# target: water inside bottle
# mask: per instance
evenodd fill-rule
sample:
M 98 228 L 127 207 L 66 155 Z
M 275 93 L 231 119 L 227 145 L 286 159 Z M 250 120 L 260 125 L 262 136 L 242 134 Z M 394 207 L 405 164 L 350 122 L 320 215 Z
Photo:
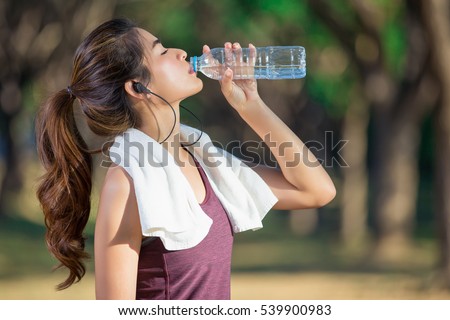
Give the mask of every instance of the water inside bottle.
M 284 79 L 297 79 L 302 78 L 306 76 L 306 68 L 303 66 L 293 67 L 292 65 L 284 66 L 277 65 L 277 66 L 259 66 L 230 66 L 230 68 L 233 72 L 233 79 L 237 80 L 252 79 L 267 79 L 271 80 Z M 213 79 L 220 80 L 228 67 L 221 65 L 219 66 L 212 66 L 202 67 L 201 71 L 207 76 Z

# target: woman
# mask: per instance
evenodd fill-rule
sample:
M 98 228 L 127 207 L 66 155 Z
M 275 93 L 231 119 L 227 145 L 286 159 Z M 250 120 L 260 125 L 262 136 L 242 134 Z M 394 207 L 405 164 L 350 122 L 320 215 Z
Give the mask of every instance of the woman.
M 247 167 L 240 160 L 213 146 L 208 135 L 179 123 L 179 107 L 182 100 L 201 91 L 203 84 L 190 67 L 185 50 L 164 47 L 155 36 L 126 20 L 116 19 L 100 25 L 84 40 L 76 52 L 70 85 L 50 98 L 42 107 L 36 122 L 39 155 L 46 170 L 37 193 L 42 206 L 48 231 L 46 236 L 49 249 L 71 273 L 58 289 L 63 289 L 82 279 L 85 272 L 83 261 L 85 257 L 83 232 L 90 212 L 90 203 L 92 162 L 91 155 L 76 126 L 73 114 L 73 101 L 77 99 L 90 128 L 95 134 L 115 139 L 109 153 L 112 163 L 106 173 L 100 197 L 95 232 L 95 263 L 96 297 L 100 299 L 230 299 L 230 268 L 233 233 L 262 227 L 261 220 L 270 209 L 298 209 L 324 206 L 335 197 L 335 188 L 329 176 L 301 141 L 260 99 L 255 80 L 233 81 L 232 70 L 227 70 L 220 86 L 226 99 L 248 125 L 262 138 L 270 137 L 269 147 L 281 170 L 260 165 Z M 239 50 L 239 44 L 225 43 L 226 50 Z M 297 161 L 292 165 L 299 155 L 309 161 Z M 208 46 L 203 47 L 204 54 L 209 52 Z

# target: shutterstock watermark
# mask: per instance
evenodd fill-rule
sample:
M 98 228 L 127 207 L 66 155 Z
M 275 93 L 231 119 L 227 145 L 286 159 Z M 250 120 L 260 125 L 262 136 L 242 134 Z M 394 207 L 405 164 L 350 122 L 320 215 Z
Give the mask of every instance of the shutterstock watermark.
M 341 154 L 349 140 L 336 140 L 333 131 L 326 131 L 323 142 L 313 140 L 304 142 L 301 147 L 292 141 L 285 141 L 278 143 L 272 139 L 270 134 L 266 135 L 262 141 L 248 140 L 244 141 L 233 140 L 224 145 L 217 141 L 210 141 L 201 144 L 197 143 L 192 147 L 196 153 L 201 154 L 203 163 L 209 167 L 216 167 L 224 164 L 231 166 L 233 154 L 244 161 L 247 166 L 264 165 L 277 168 L 279 161 L 283 161 L 285 166 L 291 168 L 302 164 L 309 167 L 316 167 L 321 165 L 326 168 L 339 167 L 350 167 Z M 144 144 L 137 141 L 130 141 L 130 133 L 124 133 L 122 142 L 114 141 L 108 141 L 103 146 L 103 155 L 109 160 L 103 160 L 100 165 L 107 168 L 113 163 L 119 163 L 125 167 L 129 167 L 131 161 L 137 162 L 139 167 L 143 167 L 147 165 L 158 167 L 167 166 L 170 162 L 174 161 L 182 165 L 180 158 L 180 148 L 174 148 L 175 153 L 171 155 L 156 142 L 150 140 Z M 183 143 L 177 135 L 171 146 L 177 146 Z M 196 136 L 188 136 L 188 141 L 196 141 Z M 322 159 L 315 154 L 322 154 Z M 315 161 L 311 154 L 315 155 Z

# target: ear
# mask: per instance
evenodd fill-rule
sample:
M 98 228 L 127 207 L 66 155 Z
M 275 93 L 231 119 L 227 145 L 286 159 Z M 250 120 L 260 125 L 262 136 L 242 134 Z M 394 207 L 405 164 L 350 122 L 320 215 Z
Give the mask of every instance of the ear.
M 137 93 L 133 87 L 133 83 L 139 82 L 139 80 L 133 79 L 134 80 L 129 80 L 125 82 L 124 87 L 125 90 L 128 95 L 135 99 L 140 100 L 146 99 L 147 100 L 151 98 L 150 94 L 142 93 Z

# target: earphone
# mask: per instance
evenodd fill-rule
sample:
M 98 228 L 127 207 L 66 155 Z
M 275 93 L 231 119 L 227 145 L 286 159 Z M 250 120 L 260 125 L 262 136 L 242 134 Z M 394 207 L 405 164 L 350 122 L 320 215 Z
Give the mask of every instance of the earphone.
M 174 115 L 174 122 L 172 127 L 171 130 L 168 135 L 164 140 L 160 142 L 160 144 L 164 143 L 170 136 L 172 133 L 175 127 L 176 123 L 176 113 L 174 109 L 170 103 L 165 99 L 161 96 L 153 92 L 145 86 L 142 83 L 133 81 L 132 83 L 132 87 L 135 92 L 139 94 L 144 93 L 151 94 L 157 97 L 162 100 L 168 105 L 170 106 Z M 200 134 L 197 140 L 192 143 L 188 144 L 183 144 L 183 146 L 190 146 L 196 144 L 200 139 L 203 133 L 202 127 L 202 123 L 199 118 L 188 109 L 181 105 L 179 106 L 182 107 L 182 108 L 192 114 L 199 122 L 201 127 Z
M 137 93 L 146 93 L 153 94 L 150 90 L 141 83 L 139 82 L 133 82 L 132 84 L 133 90 Z

